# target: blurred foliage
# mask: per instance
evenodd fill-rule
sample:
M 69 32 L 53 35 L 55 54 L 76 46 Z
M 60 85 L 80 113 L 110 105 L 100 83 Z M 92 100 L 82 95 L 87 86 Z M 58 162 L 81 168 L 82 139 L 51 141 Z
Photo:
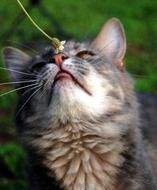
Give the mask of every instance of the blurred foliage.
M 24 179 L 26 178 L 25 171 L 25 154 L 22 148 L 17 144 L 12 142 L 10 144 L 9 142 L 4 144 L 3 144 L 0 149 L 0 180 L 1 178 L 0 185 L 0 189 L 7 190 L 19 190 L 23 189 L 24 190 L 26 188 L 26 184 Z
M 21 0 L 35 21 L 47 32 L 52 36 L 57 36 L 64 40 L 70 37 L 80 41 L 93 39 L 96 34 L 104 22 L 111 17 L 118 17 L 124 25 L 127 37 L 128 47 L 126 57 L 126 69 L 132 74 L 136 81 L 136 89 L 139 91 L 157 93 L 157 77 L 156 73 L 157 67 L 157 51 L 156 53 L 157 42 L 156 38 L 157 34 L 157 0 L 136 0 L 132 1 L 120 0 L 90 0 L 80 1 L 66 0 L 62 1 L 54 0 L 41 0 L 39 5 L 28 6 L 29 0 Z M 16 96 L 14 92 L 0 98 L 0 190 L 18 190 L 25 189 L 26 185 L 25 180 L 25 158 L 23 149 L 18 144 L 15 139 L 15 128 L 11 117 L 14 106 L 15 98 Z M 38 52 L 41 48 L 41 44 L 49 43 L 47 39 L 35 28 L 25 16 L 16 2 L 16 0 L 1 0 L 0 13 L 0 21 L 1 25 L 0 36 L 0 46 L 1 50 L 5 46 L 13 46 L 24 50 L 32 54 L 34 50 Z M 0 69 L 0 83 L 8 81 L 7 74 L 4 69 Z M 12 89 L 12 86 L 7 85 L 0 86 L 0 94 L 4 93 Z M 0 61 L 0 67 L 4 67 L 2 61 Z

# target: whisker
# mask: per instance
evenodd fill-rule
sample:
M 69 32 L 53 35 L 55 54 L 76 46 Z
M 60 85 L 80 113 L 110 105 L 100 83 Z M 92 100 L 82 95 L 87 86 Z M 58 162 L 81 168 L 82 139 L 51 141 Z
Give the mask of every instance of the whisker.
M 75 63 L 74 62 L 75 66 L 78 66 L 76 67 L 85 71 L 89 71 L 88 70 L 87 66 L 86 68 L 85 65 L 81 65 L 83 66 L 79 65 L 79 63 Z
M 46 87 L 46 86 L 49 82 L 51 77 L 48 77 L 52 74 L 48 72 L 49 73 L 45 72 L 43 74 L 42 72 L 41 79 L 43 79 L 45 75 L 47 75 L 47 79 L 48 78 L 46 82 L 44 83 L 46 84 L 41 84 L 41 87 L 43 87 L 43 93 L 41 93 L 40 97 L 41 99 L 44 94 L 46 90 L 45 91 Z
M 32 74 L 19 71 L 13 69 L 3 68 L 5 67 L 0 67 L 0 69 L 10 71 L 21 74 L 23 74 L 31 76 L 37 76 L 34 74 Z
M 39 88 L 33 93 L 32 93 L 22 106 L 18 111 L 16 114 L 16 118 L 18 115 L 22 110 L 31 98 L 41 89 L 41 87 Z
M 25 45 L 21 43 L 11 40 L 7 40 L 5 41 L 10 42 L 22 47 L 27 48 L 29 50 L 33 51 L 35 53 L 40 53 L 34 49 L 33 48 L 28 46 L 29 45 Z
M 99 50 L 98 54 L 95 55 L 98 56 L 102 53 L 104 49 L 108 47 L 108 46 L 114 42 L 114 40 L 110 41 L 107 45 L 106 43 L 105 46 L 101 49 Z M 91 63 L 95 62 L 97 58 L 98 60 L 98 58 L 97 56 Z M 90 46 L 89 45 L 89 47 L 90 47 Z M 90 52 L 90 49 L 89 50 Z
M 98 54 L 96 55 L 99 56 L 102 52 L 105 48 L 106 48 L 115 41 L 113 40 L 111 40 L 108 44 L 104 44 L 106 45 L 101 49 L 100 49 Z M 92 63 L 96 61 L 96 60 L 96 59 L 91 62 Z M 116 35 L 117 37 L 121 35 Z M 89 46 L 90 48 L 90 45 Z M 89 48 L 89 50 L 90 50 L 90 49 Z
M 39 82 L 35 83 L 35 86 L 25 91 L 22 95 L 23 96 L 27 93 L 36 88 L 41 87 L 42 87 L 42 83 L 40 84 L 41 81 L 37 81 Z M 45 72 L 41 74 L 40 77 L 42 80 L 44 77 Z
M 78 71 L 82 72 L 86 72 L 89 71 L 81 68 L 79 68 L 75 67 L 77 68 L 72 68 L 73 71 L 78 72 Z
M 40 98 L 45 94 L 47 87 L 48 82 L 49 83 L 51 79 L 50 80 L 49 76 L 46 82 L 43 87 L 43 91 L 40 96 Z
M 43 87 L 41 94 L 40 92 L 39 98 L 45 97 L 44 96 L 44 95 L 46 92 L 46 88 L 44 89 Z
M 34 89 L 38 88 L 39 87 L 43 85 L 35 84 L 37 85 L 25 91 L 22 95 L 23 96 L 27 93 Z
M 29 80 L 27 81 L 20 81 L 10 82 L 0 83 L 0 86 L 5 85 L 15 84 L 22 83 L 29 83 L 37 81 L 35 80 Z
M 69 63 L 68 62 L 67 66 L 72 67 L 73 70 L 75 70 L 79 69 L 81 71 L 85 71 L 85 72 L 89 70 L 84 66 L 82 64 L 82 66 L 78 63 L 74 62 L 71 63 Z M 74 66 L 75 65 L 77 67 L 74 67 Z M 74 65 L 73 64 L 72 63 L 74 63 Z
M 1 97 L 5 95 L 9 94 L 13 92 L 18 91 L 25 88 L 30 87 L 36 84 L 32 84 L 30 85 L 29 85 L 15 89 L 12 90 L 4 93 L 2 94 L 0 94 L 0 98 Z
M 143 75 L 139 75 L 129 72 L 132 76 L 138 79 L 149 79 L 153 77 L 151 76 L 147 75 L 149 76 Z

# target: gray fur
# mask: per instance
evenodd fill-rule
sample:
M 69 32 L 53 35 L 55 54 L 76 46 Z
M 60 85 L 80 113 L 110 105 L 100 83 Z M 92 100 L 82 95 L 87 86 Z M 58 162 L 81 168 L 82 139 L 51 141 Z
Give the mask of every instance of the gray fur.
M 53 60 L 54 53 L 52 47 L 48 47 L 40 54 L 32 58 L 13 48 L 8 48 L 4 49 L 4 59 L 9 68 L 14 68 L 14 64 L 22 72 L 26 72 L 30 75 L 17 75 L 11 80 L 16 80 L 37 79 L 37 87 L 31 90 L 25 89 L 19 91 L 18 102 L 16 112 L 16 122 L 18 129 L 20 138 L 28 153 L 30 169 L 29 171 L 30 179 L 30 190 L 103 190 L 156 190 L 155 170 L 153 172 L 152 165 L 155 169 L 155 141 L 151 139 L 151 135 L 155 140 L 155 135 L 148 132 L 147 140 L 143 140 L 143 135 L 141 131 L 147 132 L 149 123 L 140 118 L 147 116 L 146 112 L 140 112 L 141 107 L 145 104 L 139 104 L 137 97 L 134 91 L 134 83 L 131 77 L 124 69 L 123 60 L 126 45 L 125 40 L 125 36 L 121 23 L 116 19 L 111 19 L 104 27 L 96 39 L 92 44 L 78 43 L 70 41 L 66 45 L 63 53 L 67 55 L 67 59 L 63 61 L 61 69 Z M 56 75 L 60 69 L 66 70 L 71 73 L 76 78 L 79 83 L 69 80 L 62 80 L 58 82 L 54 83 Z M 110 33 L 113 37 L 114 42 L 109 48 L 105 41 L 111 38 Z M 85 58 L 78 56 L 83 51 L 87 51 L 84 53 Z M 104 39 L 104 50 L 100 48 Z M 35 65 L 41 62 L 45 63 L 41 66 Z M 153 131 L 157 123 L 151 125 Z M 101 33 L 105 32 L 107 39 Z M 155 106 L 153 114 L 157 111 Z M 90 56 L 88 52 L 93 52 Z M 153 100 L 155 105 L 157 100 Z M 21 83 L 20 88 L 24 85 Z M 22 53 L 22 59 L 20 59 Z

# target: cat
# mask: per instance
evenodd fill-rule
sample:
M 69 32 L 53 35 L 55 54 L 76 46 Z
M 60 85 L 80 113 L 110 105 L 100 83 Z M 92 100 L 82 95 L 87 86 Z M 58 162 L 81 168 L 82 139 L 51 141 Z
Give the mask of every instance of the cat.
M 114 18 L 105 23 L 96 37 L 91 43 L 83 43 L 71 41 L 66 42 L 64 50 L 56 55 L 52 46 L 48 46 L 35 56 L 30 56 L 18 49 L 11 47 L 7 47 L 3 49 L 3 59 L 9 71 L 10 80 L 14 82 L 16 87 L 18 96 L 17 107 L 15 112 L 16 118 L 16 123 L 19 137 L 27 153 L 28 162 L 29 190 L 133 190 L 157 190 L 155 175 L 156 160 L 154 144 L 150 144 L 149 138 L 144 141 L 142 132 L 148 130 L 149 126 L 145 126 L 142 131 L 143 121 L 141 118 L 145 113 L 143 107 L 143 114 L 141 113 L 138 98 L 134 90 L 134 82 L 131 76 L 126 72 L 124 62 L 124 57 L 126 50 L 126 39 L 124 29 L 122 24 L 118 19 Z

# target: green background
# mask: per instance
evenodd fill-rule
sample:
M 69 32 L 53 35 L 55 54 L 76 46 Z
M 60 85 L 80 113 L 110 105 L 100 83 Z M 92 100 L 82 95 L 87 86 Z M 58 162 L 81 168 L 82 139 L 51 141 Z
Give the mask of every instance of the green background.
M 133 76 L 136 82 L 136 90 L 142 92 L 157 93 L 157 28 L 157 0 L 134 0 L 130 1 L 122 0 L 86 0 L 82 1 L 66 0 L 44 0 L 37 6 L 28 6 L 28 0 L 21 0 L 24 5 L 28 8 L 29 13 L 34 19 L 49 35 L 59 37 L 63 40 L 71 38 L 79 41 L 90 40 L 94 38 L 102 25 L 106 20 L 112 17 L 116 17 L 120 19 L 124 25 L 127 39 L 127 51 L 125 59 L 127 69 Z M 16 97 L 15 92 L 7 95 L 0 97 L 0 189 L 3 190 L 24 190 L 26 186 L 25 179 L 25 157 L 23 149 L 18 144 L 16 138 L 16 134 L 12 118 L 12 114 Z M 32 54 L 32 50 L 28 49 L 31 48 L 38 51 L 41 47 L 41 43 L 43 45 L 49 42 L 32 24 L 25 16 L 16 2 L 16 0 L 1 0 L 0 7 L 0 49 L 6 46 L 14 46 Z M 0 71 L 0 83 L 7 82 L 8 80 L 7 73 L 1 68 Z M 0 85 L 0 94 L 1 94 L 13 89 L 12 85 Z M 0 62 L 0 68 L 4 66 L 1 60 Z

